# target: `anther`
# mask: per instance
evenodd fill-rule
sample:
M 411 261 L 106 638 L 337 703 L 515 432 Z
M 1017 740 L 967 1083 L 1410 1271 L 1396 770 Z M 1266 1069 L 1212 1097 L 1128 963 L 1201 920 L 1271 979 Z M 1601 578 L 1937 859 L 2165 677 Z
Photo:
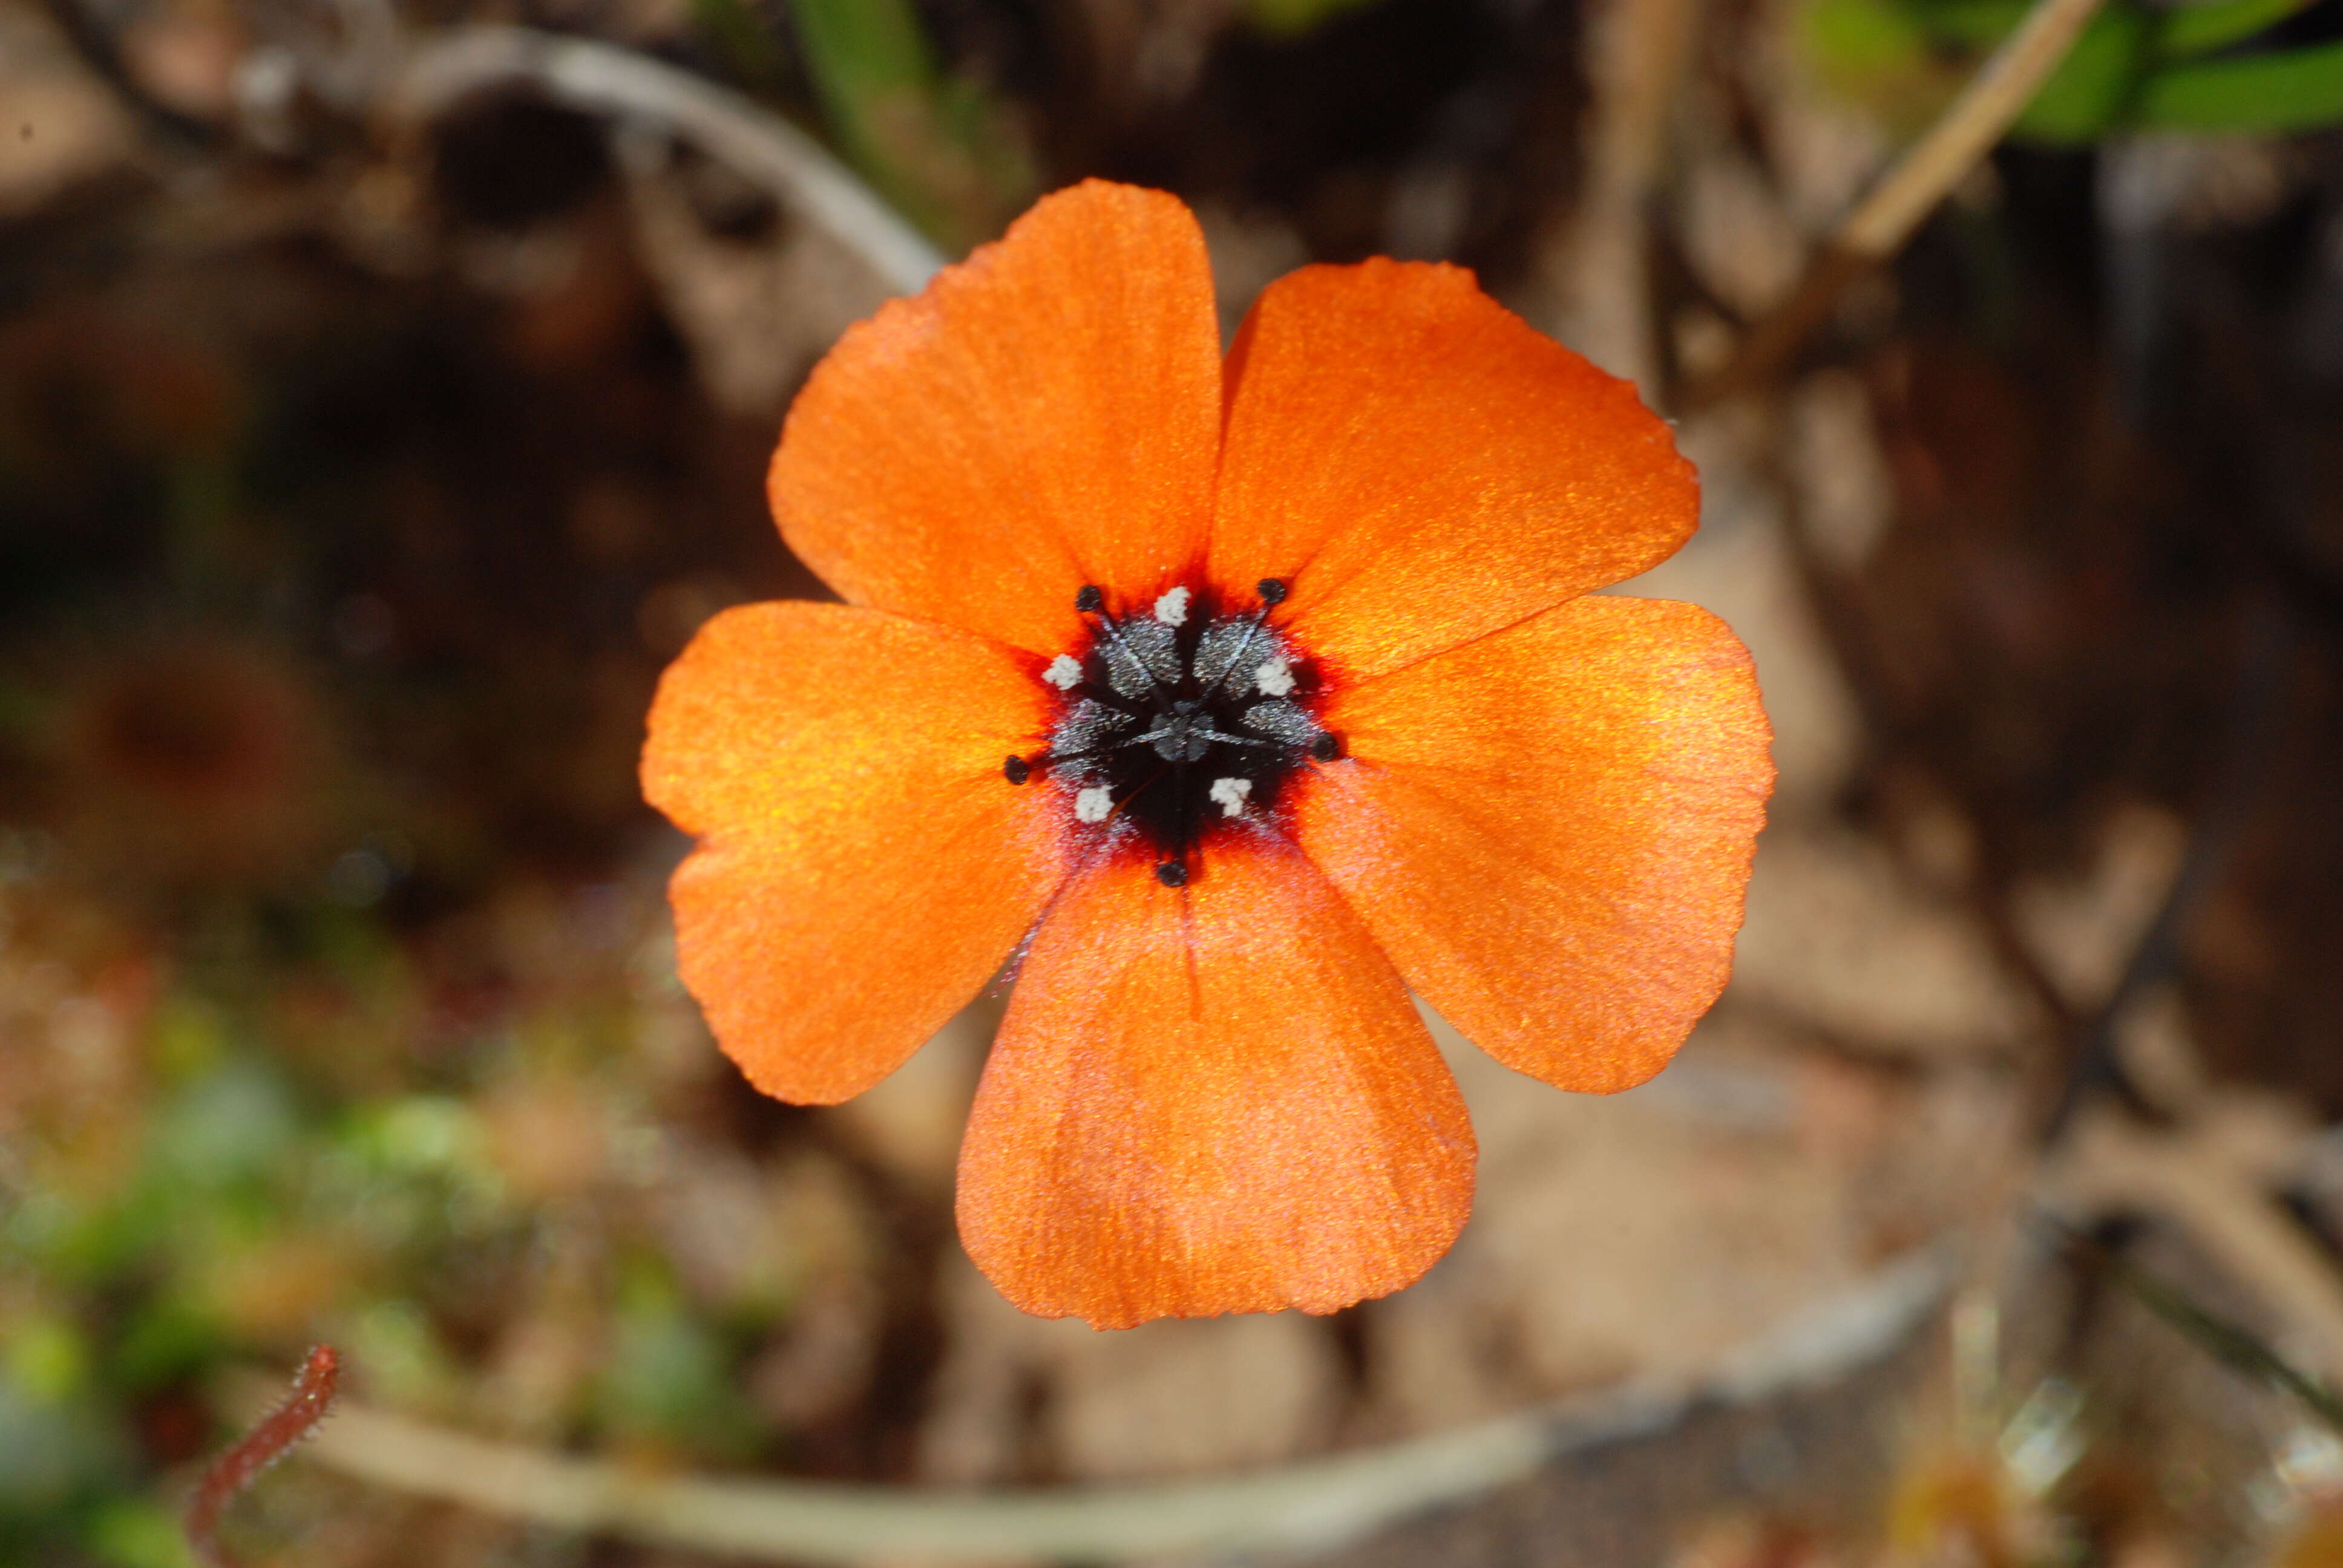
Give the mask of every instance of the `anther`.
M 1103 605 L 1103 592 L 1097 585 L 1085 585 L 1080 588 L 1075 599 L 1075 608 L 1081 613 L 1092 613 L 1100 611 Z
M 1181 888 L 1185 886 L 1188 880 L 1188 873 L 1184 864 L 1176 860 L 1167 860 L 1158 864 L 1154 869 L 1154 873 L 1160 883 L 1168 888 Z
M 1160 656 L 1171 650 L 1154 642 L 1145 651 L 1134 644 L 1132 636 L 1126 633 L 1125 625 L 1101 612 L 1098 623 L 1099 631 L 1127 665 L 1127 671 L 1116 671 L 1112 659 L 1109 659 L 1109 684 L 1124 697 L 1135 699 L 1145 693 L 1125 689 L 1118 677 L 1132 673 L 1147 683 L 1148 689 L 1160 691 L 1173 684 L 1150 653 Z M 1133 631 L 1156 629 L 1142 622 L 1133 624 Z M 1158 634 L 1164 638 L 1173 635 L 1166 628 Z
M 1288 595 L 1288 585 L 1281 579 L 1272 578 L 1262 578 L 1256 585 L 1258 596 L 1265 605 L 1273 607 L 1284 601 Z
M 1340 739 L 1332 732 L 1321 732 L 1310 742 L 1310 754 L 1315 759 L 1322 762 L 1335 760 L 1342 754 Z
M 1011 785 L 1024 785 L 1031 778 L 1031 765 L 1022 756 L 1011 755 L 1005 759 L 1003 769 L 1004 778 Z

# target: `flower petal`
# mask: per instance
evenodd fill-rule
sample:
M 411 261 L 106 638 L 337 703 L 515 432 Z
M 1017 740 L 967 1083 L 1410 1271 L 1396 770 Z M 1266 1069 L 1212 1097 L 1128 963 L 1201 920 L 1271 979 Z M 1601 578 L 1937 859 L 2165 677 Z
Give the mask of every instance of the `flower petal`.
M 1152 1318 L 1297 1308 L 1320 1313 L 1406 1286 L 1447 1251 L 1470 1210 L 1474 1148 L 1461 1095 L 1389 964 L 1321 876 L 1281 842 L 1207 853 L 1184 891 L 1160 887 L 1144 861 L 1124 856 L 1076 874 L 1036 936 L 979 1091 L 961 1152 L 958 1201 L 960 1232 L 970 1255 L 1005 1296 L 1029 1312 L 1124 1327 Z
M 1284 578 L 1292 594 L 1279 620 L 1332 667 L 1357 679 L 1398 668 L 1644 570 L 1674 552 L 1696 526 L 1697 482 L 1664 423 L 1642 406 L 1630 384 L 1613 378 L 1496 305 L 1463 268 L 1376 259 L 1355 266 L 1307 266 L 1270 286 L 1252 308 L 1230 358 L 1231 401 L 1209 561 L 1212 580 L 1232 586 Z
M 1201 231 L 1184 206 L 1165 194 L 1092 181 L 1042 199 L 997 242 L 943 272 L 920 297 L 893 302 L 847 333 L 817 368 L 792 407 L 769 477 L 771 504 L 790 548 L 848 601 L 945 622 L 1042 653 L 1061 652 L 1081 631 L 1072 596 L 1086 582 L 1151 599 L 1201 558 L 1219 440 L 1222 376 L 1212 286 Z
M 1048 719 L 1041 687 L 1008 650 L 948 628 L 845 607 L 785 601 L 741 607 L 711 619 L 663 678 L 650 716 L 641 778 L 648 799 L 701 842 L 671 880 L 681 974 L 722 1046 L 759 1090 L 789 1101 L 828 1104 L 850 1097 L 888 1074 L 987 982 L 1028 930 L 1064 875 L 1063 807 L 1046 788 L 1011 786 L 1002 774 L 1010 752 L 1038 747 Z
M 1334 697 L 1325 721 L 1343 738 L 1348 759 L 1321 768 L 1297 804 L 1296 839 L 1348 900 L 1415 990 L 1466 1036 L 1507 1065 L 1564 1089 L 1604 1093 L 1634 1086 L 1660 1070 L 1725 985 L 1773 768 L 1750 657 L 1721 620 L 1690 604 L 1594 596 Z

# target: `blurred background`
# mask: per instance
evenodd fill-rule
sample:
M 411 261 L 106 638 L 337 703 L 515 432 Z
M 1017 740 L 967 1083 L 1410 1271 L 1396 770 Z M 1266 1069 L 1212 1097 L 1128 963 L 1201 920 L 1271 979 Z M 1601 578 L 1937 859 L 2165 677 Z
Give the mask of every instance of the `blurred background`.
M 2324 1565 L 2343 1560 L 2343 0 L 2108 0 L 2012 129 L 1904 242 L 1851 247 L 1833 231 L 2021 17 L 2015 0 L 0 0 L 0 1562 L 177 1568 L 183 1501 L 316 1342 L 342 1351 L 347 1413 L 231 1513 L 221 1539 L 246 1564 L 642 1567 L 755 1561 L 1626 1564 Z M 1119 1335 L 1020 1317 L 966 1263 L 950 1221 L 957 1132 L 1000 1001 L 986 998 L 877 1091 L 829 1111 L 764 1101 L 719 1057 L 676 979 L 660 887 L 684 844 L 639 800 L 633 768 L 657 672 L 723 606 L 825 591 L 779 545 L 760 479 L 787 400 L 835 334 L 1061 184 L 1094 174 L 1175 190 L 1205 225 L 1227 328 L 1262 284 L 1307 259 L 1453 258 L 1534 323 L 1639 383 L 1704 469 L 1703 533 L 1634 590 L 1708 603 L 1756 650 L 1783 769 L 1732 989 L 1668 1073 L 1608 1101 L 1562 1096 L 1451 1044 L 1484 1147 L 1477 1214 L 1455 1252 L 1410 1292 L 1337 1314 L 1161 1323 Z M 749 1536 L 566 1515 L 529 1475 L 483 1465 L 468 1437 L 663 1486 L 707 1473 L 755 1480 L 779 1509 Z M 843 1482 L 974 1500 L 936 1539 L 906 1544 L 880 1493 L 819 1543 L 789 1524 L 790 1487 Z M 1064 1534 L 1073 1489 L 1161 1485 L 1158 1511 Z

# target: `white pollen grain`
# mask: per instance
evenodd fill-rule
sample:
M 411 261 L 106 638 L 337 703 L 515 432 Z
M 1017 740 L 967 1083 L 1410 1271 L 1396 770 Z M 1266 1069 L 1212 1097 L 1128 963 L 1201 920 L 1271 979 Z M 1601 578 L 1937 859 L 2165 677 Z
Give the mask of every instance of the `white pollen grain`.
M 1166 625 L 1175 627 L 1184 624 L 1192 591 L 1184 587 L 1175 587 L 1158 598 L 1153 607 L 1154 618 Z
M 1081 789 L 1077 794 L 1075 803 L 1075 814 L 1078 820 L 1084 823 L 1097 823 L 1104 820 L 1111 812 L 1112 799 L 1111 789 L 1104 787 L 1091 787 Z
M 1213 780 L 1209 789 L 1209 799 L 1222 807 L 1224 817 L 1234 817 L 1241 814 L 1252 788 L 1252 779 L 1238 777 L 1224 777 Z
M 1080 662 L 1069 655 L 1061 654 L 1054 658 L 1042 673 L 1041 679 L 1062 690 L 1069 690 L 1082 679 L 1082 668 Z
M 1294 689 L 1295 679 L 1288 660 L 1282 657 L 1273 657 L 1259 666 L 1256 676 L 1259 691 L 1265 696 L 1275 698 L 1286 697 Z

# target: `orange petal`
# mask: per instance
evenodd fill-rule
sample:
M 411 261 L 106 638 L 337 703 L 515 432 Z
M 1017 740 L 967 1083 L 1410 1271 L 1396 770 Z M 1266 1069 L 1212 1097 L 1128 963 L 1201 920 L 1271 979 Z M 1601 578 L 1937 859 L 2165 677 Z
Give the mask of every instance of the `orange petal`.
M 1231 402 L 1209 561 L 1213 580 L 1232 586 L 1284 578 L 1293 595 L 1280 618 L 1313 653 L 1354 678 L 1391 670 L 1643 570 L 1674 552 L 1697 523 L 1697 481 L 1663 422 L 1643 407 L 1633 389 L 1536 331 L 1483 295 L 1463 268 L 1376 259 L 1355 266 L 1310 266 L 1271 285 L 1252 308 L 1230 358 Z
M 792 407 L 769 477 L 771 503 L 790 548 L 849 601 L 948 623 L 1042 653 L 1061 652 L 1081 631 L 1072 597 L 1084 583 L 1149 599 L 1200 559 L 1219 441 L 1222 376 L 1211 279 L 1200 229 L 1186 207 L 1165 194 L 1092 181 L 1042 199 L 998 241 L 943 272 L 920 297 L 893 302 L 847 333 L 817 368 Z
M 1459 1092 L 1388 962 L 1322 879 L 1286 845 L 1266 843 L 1207 853 L 1184 891 L 1160 887 L 1144 860 L 1119 858 L 1076 875 L 1038 933 L 982 1080 L 962 1148 L 958 1201 L 960 1233 L 971 1257 L 1010 1301 L 1040 1316 L 1078 1315 L 1102 1328 L 1156 1318 L 1295 1308 L 1322 1313 L 1409 1284 L 1449 1248 L 1470 1210 L 1475 1148 Z
M 1574 601 L 1519 626 L 1335 696 L 1325 717 L 1349 755 L 1317 770 L 1297 806 L 1296 839 L 1351 902 L 1415 990 L 1465 1035 L 1507 1065 L 1565 1089 L 1605 1093 L 1639 1084 L 1664 1066 L 1726 981 L 1754 848 L 1773 777 L 1769 736 L 1748 655 L 1726 627 L 1704 609 L 1677 603 L 1597 596 Z
M 844 607 L 790 602 L 744 606 L 711 619 L 662 678 L 651 712 L 641 777 L 647 799 L 701 842 L 671 881 L 681 974 L 723 1047 L 760 1091 L 795 1103 L 831 1103 L 857 1093 L 891 1070 L 996 972 L 1063 877 L 1062 807 L 1044 787 L 1009 785 L 1002 772 L 1009 753 L 1038 748 L 1048 719 L 1041 686 L 1003 648 L 947 628 Z

